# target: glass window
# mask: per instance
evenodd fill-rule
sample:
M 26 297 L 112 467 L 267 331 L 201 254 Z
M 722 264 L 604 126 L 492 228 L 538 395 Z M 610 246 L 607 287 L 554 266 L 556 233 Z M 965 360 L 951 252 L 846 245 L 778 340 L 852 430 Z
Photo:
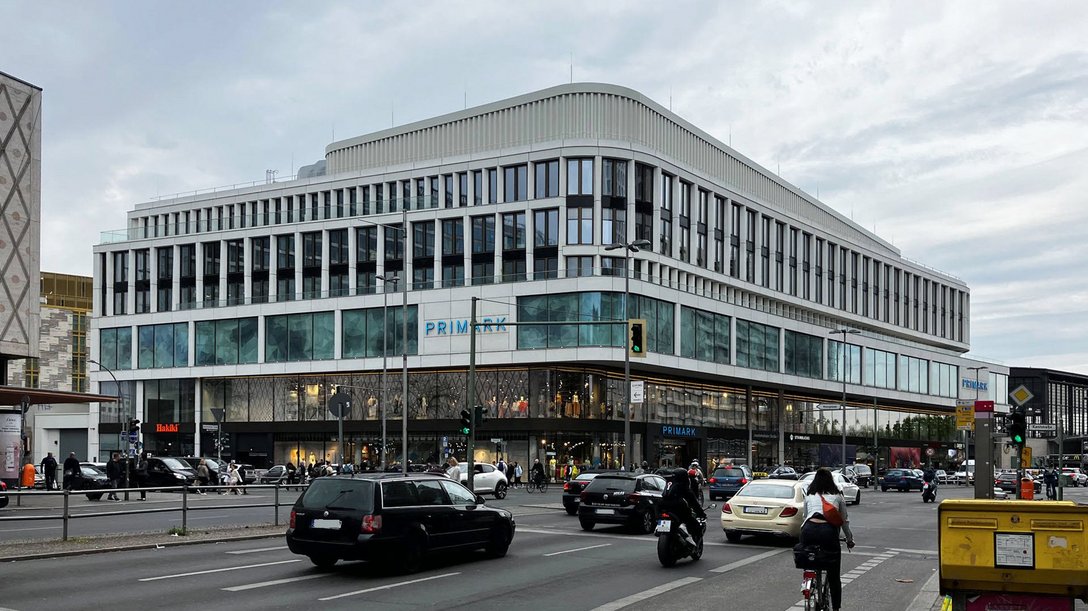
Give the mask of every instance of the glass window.
M 498 174 L 497 169 L 493 168 L 487 169 L 488 185 L 488 203 L 493 204 L 497 203 L 498 190 L 497 183 L 497 178 Z
M 196 344 L 195 366 L 210 365 L 226 365 L 257 363 L 257 317 L 252 318 L 219 320 L 213 321 L 199 321 L 195 323 Z
M 472 251 L 474 254 L 487 253 L 493 253 L 495 250 L 495 218 L 493 214 L 485 217 L 472 217 Z
M 588 277 L 593 275 L 593 256 L 568 256 L 566 259 L 566 277 Z
M 464 254 L 464 250 L 463 219 L 447 219 L 442 221 L 442 255 L 459 255 Z
M 737 365 L 754 369 L 769 371 L 779 371 L 779 328 L 749 321 L 737 320 L 736 325 L 736 349 Z
M 389 356 L 401 354 L 402 326 L 402 307 L 398 306 L 385 308 L 375 308 L 343 311 L 342 350 L 343 358 L 381 357 L 384 345 Z M 411 304 L 408 309 L 408 354 L 417 354 L 418 338 L 417 306 Z M 383 309 L 387 317 L 387 322 L 383 324 L 382 317 Z M 383 328 L 386 332 L 383 340 Z
M 785 353 L 784 357 L 785 373 L 813 378 L 821 378 L 823 374 L 822 354 L 823 350 L 823 338 L 786 330 L 784 335 Z
M 680 356 L 694 359 L 725 364 L 729 364 L 730 324 L 730 317 L 682 306 L 681 311 L 681 337 Z
M 892 389 L 896 388 L 896 354 L 870 348 L 865 348 L 863 354 L 864 363 L 863 380 L 864 384 L 875 387 Z
M 138 368 L 184 367 L 188 366 L 188 323 L 171 323 L 167 324 L 141 326 L 138 330 Z
M 265 361 L 270 362 L 321 360 L 333 358 L 333 312 L 322 312 L 320 313 L 305 313 L 265 317 L 266 330 Z
M 601 244 L 606 245 L 618 243 L 622 243 L 626 241 L 626 210 L 609 208 L 602 208 Z
M 568 244 L 572 245 L 589 244 L 593 243 L 593 207 L 568 207 L 567 212 L 568 219 L 567 234 Z
M 534 246 L 557 246 L 559 238 L 559 209 L 534 210 Z
M 568 187 L 567 192 L 568 195 L 593 195 L 593 158 L 571 158 L 567 160 L 567 183 Z
M 524 212 L 518 212 L 503 214 L 503 250 L 517 250 L 525 248 L 526 217 Z
M 435 223 L 432 221 L 413 222 L 413 257 L 418 258 L 429 258 L 434 256 Z
M 524 163 L 520 165 L 504 167 L 504 202 L 523 201 L 527 201 L 527 167 Z
M 357 261 L 361 263 L 366 262 L 377 262 L 377 227 L 370 226 L 357 229 Z
M 623 160 L 607 159 L 603 159 L 602 192 L 603 196 L 609 196 L 622 198 L 626 198 L 627 194 L 627 161 Z
M 828 379 L 836 381 L 842 381 L 845 374 L 847 383 L 862 384 L 862 352 L 860 346 L 846 344 L 846 349 L 841 341 L 829 340 L 828 345 Z
M 559 196 L 559 160 L 550 160 L 535 163 L 535 198 L 540 199 Z

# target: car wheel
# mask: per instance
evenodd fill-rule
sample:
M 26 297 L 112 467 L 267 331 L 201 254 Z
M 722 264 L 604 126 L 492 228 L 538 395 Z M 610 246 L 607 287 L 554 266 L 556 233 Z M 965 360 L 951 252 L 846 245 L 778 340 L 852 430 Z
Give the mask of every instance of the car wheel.
M 590 531 L 595 527 L 595 522 L 592 520 L 579 517 L 579 523 L 582 529 L 586 531 Z
M 577 515 L 578 511 L 577 507 L 565 507 L 566 511 L 568 515 L 572 516 Z
M 650 534 L 654 532 L 655 524 L 655 516 L 653 511 L 646 509 L 639 514 L 639 521 L 636 526 L 638 531 L 643 534 Z
M 741 533 L 734 531 L 726 531 L 725 534 L 727 540 L 731 543 L 739 543 L 742 537 Z
M 324 570 L 332 568 L 337 562 L 338 558 L 326 555 L 315 555 L 317 554 L 309 556 L 310 561 L 318 568 Z
M 0 508 L 3 508 L 7 506 L 9 501 L 7 497 L 6 496 L 4 497 L 0 497 Z
M 861 493 L 860 488 L 852 504 L 856 506 L 860 504 L 861 498 Z
M 495 498 L 500 500 L 505 498 L 507 495 L 507 485 L 501 482 L 496 485 L 494 493 Z
M 496 559 L 506 555 L 512 540 L 512 537 L 508 528 L 500 524 L 493 528 L 491 535 L 485 549 L 488 554 Z

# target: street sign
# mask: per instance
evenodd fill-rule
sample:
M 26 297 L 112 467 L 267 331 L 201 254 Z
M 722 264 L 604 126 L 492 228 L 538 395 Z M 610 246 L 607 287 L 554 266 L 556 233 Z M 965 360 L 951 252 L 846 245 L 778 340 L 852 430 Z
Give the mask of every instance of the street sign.
M 351 409 L 351 402 L 350 395 L 343 393 L 336 393 L 329 398 L 328 406 L 330 413 L 337 418 L 347 417 L 350 413 Z
M 132 443 L 136 443 L 138 440 L 138 432 L 129 432 L 128 437 L 129 442 Z
M 931 448 L 926 448 L 926 455 L 932 457 L 935 453 L 935 452 L 934 448 L 930 447 Z
M 1021 385 L 1009 393 L 1009 397 L 1018 405 L 1021 406 L 1031 400 L 1035 396 L 1023 385 Z
M 974 430 L 975 408 L 973 400 L 957 400 L 956 413 L 956 426 L 957 430 L 963 430 L 970 431 Z
M 819 410 L 838 410 L 843 408 L 842 404 L 817 404 L 816 407 Z
M 1057 432 L 1056 424 L 1050 423 L 1034 423 L 1027 426 L 1028 431 L 1053 433 L 1056 434 Z
M 1022 448 L 1021 461 L 1021 468 L 1030 468 L 1032 463 L 1032 449 L 1029 445 Z
M 631 403 L 640 404 L 644 402 L 645 390 L 645 381 L 631 381 L 631 396 L 630 401 Z
M 503 440 L 500 438 L 492 438 L 490 439 L 491 443 L 498 444 L 502 443 Z

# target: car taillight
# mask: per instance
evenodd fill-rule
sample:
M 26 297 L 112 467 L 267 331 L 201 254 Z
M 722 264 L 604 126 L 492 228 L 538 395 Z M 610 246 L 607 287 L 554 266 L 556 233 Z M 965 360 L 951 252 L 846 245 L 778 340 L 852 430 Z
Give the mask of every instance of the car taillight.
M 740 486 L 741 485 L 745 485 L 748 483 L 748 479 L 746 477 L 742 477 L 739 481 Z
M 798 513 L 798 509 L 795 507 L 785 507 L 779 516 L 784 517 L 790 517 L 794 516 Z
M 293 509 L 290 514 L 289 525 L 290 528 L 294 529 L 296 526 L 296 513 Z
M 632 504 L 637 504 L 640 498 L 638 494 L 633 493 L 631 494 L 626 495 L 626 501 Z
M 563 488 L 563 489 L 565 492 L 570 491 L 571 487 L 569 483 L 564 483 Z
M 717 482 L 717 479 L 713 477 L 711 477 L 710 479 L 709 477 L 708 483 L 713 484 Z
M 364 515 L 362 521 L 361 532 L 365 534 L 372 534 L 381 530 L 382 524 L 382 517 L 379 515 Z
M 662 512 L 660 516 L 662 519 L 666 519 L 670 518 L 670 515 L 666 512 Z
M 725 514 L 730 514 L 732 513 L 731 508 L 729 503 L 724 503 L 722 507 L 722 513 Z

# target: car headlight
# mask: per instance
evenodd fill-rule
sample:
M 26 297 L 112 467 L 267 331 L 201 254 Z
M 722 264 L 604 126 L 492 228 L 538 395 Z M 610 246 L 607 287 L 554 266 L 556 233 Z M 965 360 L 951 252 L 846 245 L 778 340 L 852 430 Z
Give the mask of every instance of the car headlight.
M 174 473 L 174 477 L 177 479 L 181 480 L 185 480 L 186 479 L 184 475 L 178 473 Z

